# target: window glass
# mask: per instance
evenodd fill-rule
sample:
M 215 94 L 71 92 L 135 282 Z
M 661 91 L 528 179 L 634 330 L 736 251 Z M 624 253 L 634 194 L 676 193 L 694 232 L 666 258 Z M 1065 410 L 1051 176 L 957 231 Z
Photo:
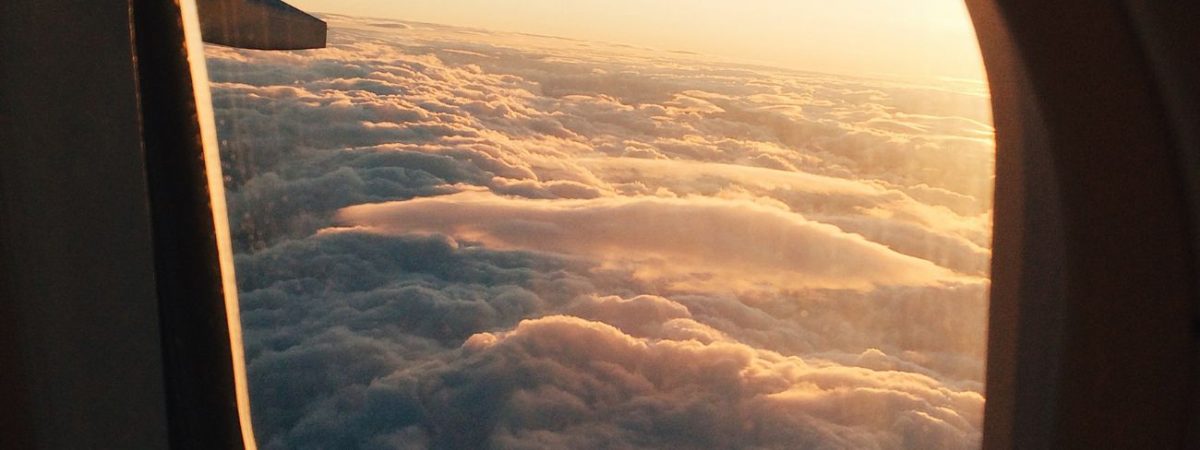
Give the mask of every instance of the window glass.
M 293 3 L 329 22 L 329 49 L 273 52 L 208 46 L 207 55 L 234 238 L 253 419 L 260 446 L 267 448 L 969 448 L 980 445 L 982 423 L 994 155 L 989 97 L 974 36 L 961 1 L 705 1 L 313 1 Z

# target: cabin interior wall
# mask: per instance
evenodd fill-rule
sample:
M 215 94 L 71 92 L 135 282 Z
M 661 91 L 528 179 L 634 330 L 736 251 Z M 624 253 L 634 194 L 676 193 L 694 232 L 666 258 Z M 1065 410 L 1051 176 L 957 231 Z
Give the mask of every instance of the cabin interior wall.
M 0 331 L 0 366 L 5 378 L 0 385 L 0 448 L 168 448 L 157 300 L 144 161 L 142 151 L 129 2 L 122 0 L 6 0 L 0 3 L 0 224 Z

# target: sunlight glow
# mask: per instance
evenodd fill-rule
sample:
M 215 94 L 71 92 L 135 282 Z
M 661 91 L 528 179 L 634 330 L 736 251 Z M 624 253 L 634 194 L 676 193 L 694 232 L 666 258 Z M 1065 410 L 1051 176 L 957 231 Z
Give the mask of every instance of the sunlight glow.
M 983 80 L 982 61 L 963 0 L 931 0 L 909 1 L 875 0 L 419 0 L 296 0 L 291 3 L 308 11 L 416 21 L 637 45 L 666 50 L 692 51 L 794 69 L 865 76 L 944 77 Z

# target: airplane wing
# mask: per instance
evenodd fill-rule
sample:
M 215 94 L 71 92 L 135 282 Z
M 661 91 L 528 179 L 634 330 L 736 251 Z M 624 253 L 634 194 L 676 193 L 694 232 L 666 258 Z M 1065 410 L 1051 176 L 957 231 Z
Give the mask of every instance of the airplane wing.
M 326 47 L 327 23 L 280 0 L 196 0 L 204 42 L 241 48 L 267 50 L 293 50 L 322 48 Z

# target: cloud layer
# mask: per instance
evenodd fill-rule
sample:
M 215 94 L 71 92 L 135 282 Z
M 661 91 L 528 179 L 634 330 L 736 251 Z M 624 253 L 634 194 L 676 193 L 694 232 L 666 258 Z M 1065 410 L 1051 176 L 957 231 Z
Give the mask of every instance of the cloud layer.
M 925 260 L 904 255 L 834 226 L 811 221 L 799 215 L 749 201 L 699 198 L 613 197 L 591 200 L 530 200 L 474 192 L 399 202 L 357 206 L 342 210 L 338 218 L 373 232 L 393 234 L 418 233 L 444 234 L 479 242 L 491 248 L 536 250 L 583 256 L 631 268 L 648 278 L 671 279 L 686 287 L 716 289 L 723 287 L 748 289 L 765 283 L 778 288 L 868 289 L 876 285 L 933 285 L 955 279 L 954 273 Z
M 210 47 L 209 60 L 234 226 L 255 427 L 263 448 L 969 448 L 979 444 L 990 217 L 992 145 L 985 92 L 770 69 L 642 48 L 439 26 L 331 16 L 331 48 L 312 52 L 256 52 Z

